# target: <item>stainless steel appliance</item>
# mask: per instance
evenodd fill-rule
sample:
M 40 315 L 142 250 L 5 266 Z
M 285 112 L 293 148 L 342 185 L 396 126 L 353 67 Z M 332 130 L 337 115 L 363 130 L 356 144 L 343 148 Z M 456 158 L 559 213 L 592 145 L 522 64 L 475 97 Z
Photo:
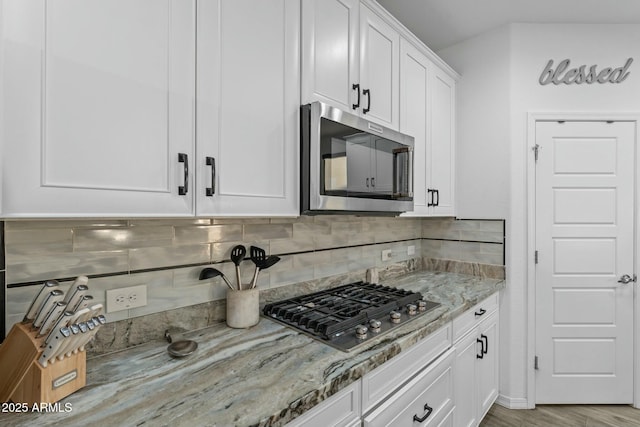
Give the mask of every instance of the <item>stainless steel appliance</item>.
M 320 102 L 316 102 L 301 106 L 301 213 L 306 214 L 355 212 L 395 215 L 413 209 L 413 154 L 414 138 L 363 119 Z
M 401 289 L 362 282 L 357 282 L 265 305 L 262 314 L 288 326 L 293 327 L 317 339 L 343 351 L 350 351 L 361 346 L 368 340 L 378 337 L 438 307 L 439 303 L 424 300 L 421 294 Z

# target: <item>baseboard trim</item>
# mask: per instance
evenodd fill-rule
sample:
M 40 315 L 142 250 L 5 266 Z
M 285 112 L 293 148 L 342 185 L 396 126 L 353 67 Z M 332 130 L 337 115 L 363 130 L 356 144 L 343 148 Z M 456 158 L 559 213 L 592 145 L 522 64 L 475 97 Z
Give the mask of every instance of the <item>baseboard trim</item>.
M 496 398 L 496 403 L 506 408 L 511 409 L 530 409 L 527 398 L 513 398 L 505 396 L 501 394 Z

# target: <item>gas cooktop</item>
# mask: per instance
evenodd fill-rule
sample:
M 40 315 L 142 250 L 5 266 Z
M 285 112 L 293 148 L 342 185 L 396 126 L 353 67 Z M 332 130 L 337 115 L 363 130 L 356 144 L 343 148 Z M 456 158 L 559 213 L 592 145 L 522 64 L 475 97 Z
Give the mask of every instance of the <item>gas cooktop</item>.
M 263 315 L 286 325 L 297 329 L 342 351 L 351 351 L 367 341 L 380 336 L 438 307 L 439 303 L 424 300 L 421 294 L 401 289 L 362 282 L 357 282 L 265 305 Z

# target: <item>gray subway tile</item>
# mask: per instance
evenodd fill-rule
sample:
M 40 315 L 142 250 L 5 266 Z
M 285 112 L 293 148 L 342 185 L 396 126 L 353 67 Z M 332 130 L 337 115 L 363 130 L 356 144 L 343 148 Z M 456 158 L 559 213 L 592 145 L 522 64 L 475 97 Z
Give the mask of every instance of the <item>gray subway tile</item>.
M 109 251 L 89 252 L 28 256 L 7 254 L 7 283 L 14 283 L 86 275 L 104 274 L 125 271 L 129 269 L 127 250 Z
M 209 243 L 236 241 L 242 240 L 243 234 L 242 225 L 236 224 L 234 225 L 219 225 L 197 226 L 184 226 L 175 227 L 175 237 L 174 244 Z
M 289 223 L 290 224 L 244 224 L 244 240 L 267 240 L 280 239 L 290 239 L 293 234 L 293 225 Z
M 60 228 L 48 229 L 45 228 L 41 229 L 20 229 L 6 230 L 5 237 L 6 252 L 13 254 L 21 254 L 25 255 L 34 254 L 64 253 L 73 251 L 72 237 L 73 233 L 71 228 Z
M 498 232 L 503 233 L 504 231 L 504 220 L 483 220 L 480 227 L 481 231 Z
M 211 258 L 211 245 L 207 244 L 198 244 L 194 245 L 179 245 L 164 247 L 141 248 L 129 250 L 129 261 L 131 270 L 136 270 L 152 268 L 175 266 L 209 262 Z
M 74 229 L 73 238 L 73 246 L 75 252 L 91 251 L 125 249 L 140 248 L 158 246 L 166 246 L 171 245 L 173 237 L 173 227 L 169 226 L 136 226 L 138 227 L 106 228 L 82 228 Z
M 271 241 L 270 243 L 271 253 L 276 254 L 303 252 L 310 251 L 314 250 L 314 243 L 312 238 L 294 238 L 292 239 L 279 239 Z
M 178 226 L 201 225 L 211 225 L 211 219 L 201 218 L 190 218 L 186 219 L 178 218 L 157 218 L 153 219 L 130 219 L 128 222 L 130 226 Z

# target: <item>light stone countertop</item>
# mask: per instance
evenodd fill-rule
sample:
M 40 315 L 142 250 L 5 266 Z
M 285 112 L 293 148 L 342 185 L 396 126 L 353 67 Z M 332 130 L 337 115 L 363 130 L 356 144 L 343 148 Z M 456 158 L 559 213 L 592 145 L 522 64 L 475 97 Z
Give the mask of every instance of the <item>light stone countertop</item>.
M 62 409 L 67 402 L 73 409 L 69 412 L 45 413 L 0 413 L 0 426 L 141 426 L 281 426 L 340 390 L 434 331 L 488 296 L 504 288 L 504 281 L 457 274 L 421 271 L 391 280 L 385 280 L 383 284 L 420 292 L 428 299 L 442 303 L 440 307 L 349 353 L 340 351 L 269 319 L 261 318 L 259 324 L 247 330 L 230 329 L 224 323 L 184 335 L 198 342 L 196 353 L 181 359 L 172 358 L 166 351 L 167 343 L 155 341 L 130 349 L 90 359 L 87 364 L 87 386 L 61 401 Z

